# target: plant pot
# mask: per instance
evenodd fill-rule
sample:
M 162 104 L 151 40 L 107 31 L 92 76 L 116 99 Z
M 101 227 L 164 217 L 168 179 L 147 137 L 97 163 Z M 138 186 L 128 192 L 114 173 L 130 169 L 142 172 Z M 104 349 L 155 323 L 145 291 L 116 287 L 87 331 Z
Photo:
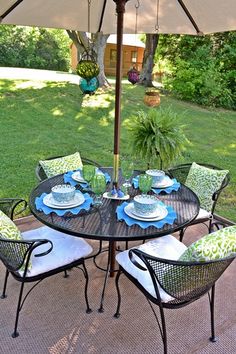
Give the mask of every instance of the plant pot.
M 158 92 L 146 92 L 144 98 L 144 103 L 149 106 L 153 107 L 155 106 L 159 106 L 160 102 L 160 96 Z

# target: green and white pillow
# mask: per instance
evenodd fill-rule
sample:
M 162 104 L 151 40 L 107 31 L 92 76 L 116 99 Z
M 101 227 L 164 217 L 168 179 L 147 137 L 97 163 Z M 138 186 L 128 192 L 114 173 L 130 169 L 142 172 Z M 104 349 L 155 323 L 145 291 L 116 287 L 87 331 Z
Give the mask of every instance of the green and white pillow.
M 231 226 L 212 233 L 205 236 L 199 240 L 191 244 L 187 249 L 181 256 L 179 259 L 181 261 L 192 261 L 201 262 L 219 259 L 231 256 L 236 254 L 236 224 L 235 226 Z
M 75 170 L 83 167 L 82 161 L 79 152 L 76 152 L 76 153 L 59 158 L 57 158 L 49 160 L 40 160 L 39 162 L 42 167 L 44 170 L 48 178 L 63 173 L 67 172 L 71 170 Z
M 23 240 L 22 236 L 20 231 L 11 219 L 4 213 L 0 210 L 0 237 L 5 239 L 14 240 Z M 18 252 L 22 252 L 23 256 L 26 250 L 25 246 L 23 244 L 18 248 Z M 23 272 L 25 268 L 25 264 L 24 263 L 20 269 L 19 270 Z M 32 269 L 32 264 L 29 260 L 28 269 Z M 6 252 L 8 252 L 10 251 L 6 249 Z M 6 253 L 6 257 L 7 256 L 9 255 Z
M 0 210 L 0 233 L 2 238 L 16 240 L 22 240 L 21 234 L 19 230 L 12 220 L 5 214 Z
M 213 204 L 212 196 L 221 186 L 224 179 L 229 171 L 227 170 L 215 170 L 202 166 L 198 165 L 197 163 L 193 162 L 188 174 L 185 185 L 195 192 L 199 199 L 201 208 L 202 208 L 210 212 Z

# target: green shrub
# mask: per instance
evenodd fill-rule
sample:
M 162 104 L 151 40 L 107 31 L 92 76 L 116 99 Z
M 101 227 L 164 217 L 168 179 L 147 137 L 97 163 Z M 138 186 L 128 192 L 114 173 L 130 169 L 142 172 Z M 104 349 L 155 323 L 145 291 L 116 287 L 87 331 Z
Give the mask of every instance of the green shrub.
M 19 67 L 44 69 L 55 70 L 68 71 L 70 59 L 69 54 L 69 44 L 70 42 L 68 37 L 64 30 L 48 30 L 40 28 L 31 28 L 16 26 L 6 26 L 0 25 L 0 66 Z

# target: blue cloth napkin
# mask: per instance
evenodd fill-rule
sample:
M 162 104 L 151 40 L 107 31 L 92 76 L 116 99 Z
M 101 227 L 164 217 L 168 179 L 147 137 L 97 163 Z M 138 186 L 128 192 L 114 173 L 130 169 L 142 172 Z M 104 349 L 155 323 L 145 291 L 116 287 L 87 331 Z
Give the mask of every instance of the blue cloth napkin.
M 178 191 L 178 190 L 180 187 L 180 183 L 175 179 L 173 179 L 174 183 L 172 186 L 164 188 L 152 188 L 152 191 L 156 194 L 161 194 L 159 193 L 164 192 L 168 194 L 169 194 L 173 191 Z M 132 179 L 132 183 L 134 187 L 134 188 L 138 188 L 139 184 L 138 185 L 139 177 L 140 176 L 137 176 Z
M 65 183 L 69 183 L 73 186 L 77 186 L 75 185 L 80 184 L 82 188 L 85 188 L 89 185 L 86 183 L 84 183 L 76 181 L 72 178 L 72 174 L 75 172 L 80 171 L 81 173 L 81 169 L 76 170 L 78 171 L 70 171 L 64 174 L 64 181 Z M 108 173 L 104 173 L 98 169 L 97 169 L 96 173 L 100 173 L 104 174 L 106 181 L 106 183 L 111 182 L 111 178 L 109 174 Z
M 42 211 L 47 215 L 53 212 L 57 214 L 58 216 L 62 216 L 69 212 L 75 215 L 79 213 L 81 210 L 85 210 L 87 211 L 89 210 L 91 205 L 93 202 L 93 200 L 88 193 L 83 194 L 85 198 L 85 199 L 84 203 L 78 206 L 73 208 L 63 209 L 55 209 L 47 206 L 43 203 L 43 199 L 47 194 L 48 193 L 44 193 L 39 197 L 37 197 L 35 201 L 36 209 L 40 211 Z M 76 193 L 81 193 L 80 191 L 76 191 Z
M 168 209 L 168 214 L 164 219 L 156 221 L 143 221 L 132 218 L 127 215 L 124 210 L 125 206 L 129 203 L 125 202 L 118 206 L 116 210 L 118 220 L 124 220 L 127 225 L 130 226 L 137 224 L 138 225 L 142 228 L 145 229 L 151 226 L 153 226 L 157 228 L 161 228 L 166 224 L 172 225 L 177 217 L 177 215 L 173 208 L 170 206 L 164 206 Z M 164 205 L 164 202 L 160 204 Z

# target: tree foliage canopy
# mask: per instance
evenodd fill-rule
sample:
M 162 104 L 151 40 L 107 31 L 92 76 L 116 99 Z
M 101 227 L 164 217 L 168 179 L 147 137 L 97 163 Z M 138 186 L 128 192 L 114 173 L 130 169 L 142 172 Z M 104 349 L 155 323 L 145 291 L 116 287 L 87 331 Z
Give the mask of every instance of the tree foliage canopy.
M 46 29 L 33 27 L 35 28 L 16 26 L 8 26 L 0 25 L 0 66 L 32 68 L 55 70 L 68 71 L 70 64 L 70 58 L 69 47 L 70 41 L 65 31 L 63 30 Z
M 158 48 L 156 55 L 156 61 L 165 59 L 168 63 L 169 73 L 164 80 L 165 86 L 170 89 L 178 97 L 185 100 L 190 100 L 197 103 L 209 106 L 219 106 L 231 109 L 236 109 L 236 32 L 228 32 L 200 37 L 196 37 L 184 35 L 161 35 Z

